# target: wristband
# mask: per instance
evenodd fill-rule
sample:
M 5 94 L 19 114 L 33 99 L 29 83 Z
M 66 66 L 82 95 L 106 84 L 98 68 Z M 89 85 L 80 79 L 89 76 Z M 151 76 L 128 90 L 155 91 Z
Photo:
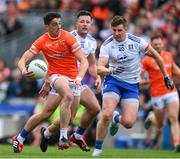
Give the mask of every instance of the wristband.
M 80 81 L 82 81 L 82 78 L 79 76 L 77 76 L 76 79 Z
M 101 77 L 99 75 L 98 76 L 97 74 L 96 80 Z

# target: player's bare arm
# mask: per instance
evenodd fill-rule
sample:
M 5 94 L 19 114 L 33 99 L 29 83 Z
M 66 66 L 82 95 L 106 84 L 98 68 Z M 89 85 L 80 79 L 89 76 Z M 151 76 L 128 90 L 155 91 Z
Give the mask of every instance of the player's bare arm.
M 83 51 L 81 50 L 83 49 L 78 49 L 74 54 L 78 61 L 80 61 L 80 65 L 78 74 L 78 78 L 76 78 L 74 82 L 78 85 L 80 85 L 81 80 L 84 76 L 88 68 L 88 62 L 85 56 L 84 55 Z M 77 82 L 79 83 L 76 83 Z
M 22 56 L 19 61 L 18 64 L 18 66 L 21 72 L 23 73 L 21 74 L 28 78 L 32 80 L 36 79 L 34 77 L 34 75 L 32 71 L 28 72 L 30 71 L 28 71 L 26 66 L 28 61 L 32 59 L 35 55 L 36 54 L 34 54 L 28 50 L 22 55 Z
M 164 81 L 166 85 L 167 88 L 172 90 L 174 88 L 174 84 L 172 80 L 170 79 L 166 69 L 162 58 L 159 54 L 154 48 L 150 46 L 150 48 L 147 54 L 149 56 L 153 57 L 158 65 L 160 69 L 164 76 Z
M 50 86 L 50 81 L 48 80 L 48 76 L 46 76 L 44 80 L 44 83 L 40 91 L 39 90 L 39 95 L 44 98 L 49 94 Z
M 95 78 L 96 79 L 97 79 L 98 73 L 97 75 L 96 62 L 95 55 L 93 54 L 89 54 L 89 56 L 87 58 L 89 65 L 88 70 L 91 76 Z
M 165 66 L 163 60 L 157 51 L 152 47 L 151 46 L 147 54 L 148 56 L 153 57 L 160 68 L 164 76 L 168 76 L 167 69 L 166 71 Z
M 97 73 L 96 61 L 95 54 L 89 54 L 89 56 L 87 57 L 89 65 L 88 72 L 89 70 L 90 75 L 96 79 L 95 86 L 97 87 L 97 91 L 100 92 L 101 90 L 101 78 Z
M 98 61 L 97 72 L 99 75 L 105 76 L 110 74 L 110 70 L 109 69 L 105 67 L 108 62 L 109 58 L 107 57 L 100 57 Z

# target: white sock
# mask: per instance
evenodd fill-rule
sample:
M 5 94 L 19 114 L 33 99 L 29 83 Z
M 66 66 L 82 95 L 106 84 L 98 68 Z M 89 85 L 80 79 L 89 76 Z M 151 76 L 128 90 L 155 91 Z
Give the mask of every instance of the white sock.
M 67 134 L 67 128 L 63 128 L 61 129 L 60 130 L 60 139 L 64 138 L 63 137 L 67 139 L 68 139 Z
M 48 139 L 52 136 L 53 133 L 50 132 L 48 128 L 46 128 L 46 130 L 44 132 L 44 136 L 47 140 Z
M 24 143 L 25 139 L 26 138 L 23 138 L 20 134 L 17 136 L 17 140 L 22 144 Z
M 76 139 L 80 140 L 82 137 L 82 135 L 78 134 L 75 132 L 74 135 Z

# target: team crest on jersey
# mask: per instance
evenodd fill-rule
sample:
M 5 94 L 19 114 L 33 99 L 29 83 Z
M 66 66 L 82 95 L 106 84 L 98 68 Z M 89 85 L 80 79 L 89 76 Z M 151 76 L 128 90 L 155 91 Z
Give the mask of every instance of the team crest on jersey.
M 133 50 L 133 44 L 129 44 L 128 47 L 129 50 Z
M 62 46 L 66 45 L 66 41 L 64 40 L 60 41 L 59 40 L 59 45 L 64 45 Z

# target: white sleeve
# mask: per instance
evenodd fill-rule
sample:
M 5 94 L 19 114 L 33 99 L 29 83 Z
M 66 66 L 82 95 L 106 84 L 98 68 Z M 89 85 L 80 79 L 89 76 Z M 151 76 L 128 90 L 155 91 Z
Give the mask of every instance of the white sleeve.
M 97 42 L 94 42 L 93 45 L 91 52 L 91 53 L 95 54 L 95 52 L 97 48 Z
M 106 46 L 102 45 L 101 45 L 99 57 L 108 57 L 109 59 L 109 50 L 107 46 L 106 44 Z
M 141 52 L 145 52 L 146 54 L 149 50 L 149 46 L 150 46 L 145 40 L 141 38 L 139 47 L 140 51 Z

